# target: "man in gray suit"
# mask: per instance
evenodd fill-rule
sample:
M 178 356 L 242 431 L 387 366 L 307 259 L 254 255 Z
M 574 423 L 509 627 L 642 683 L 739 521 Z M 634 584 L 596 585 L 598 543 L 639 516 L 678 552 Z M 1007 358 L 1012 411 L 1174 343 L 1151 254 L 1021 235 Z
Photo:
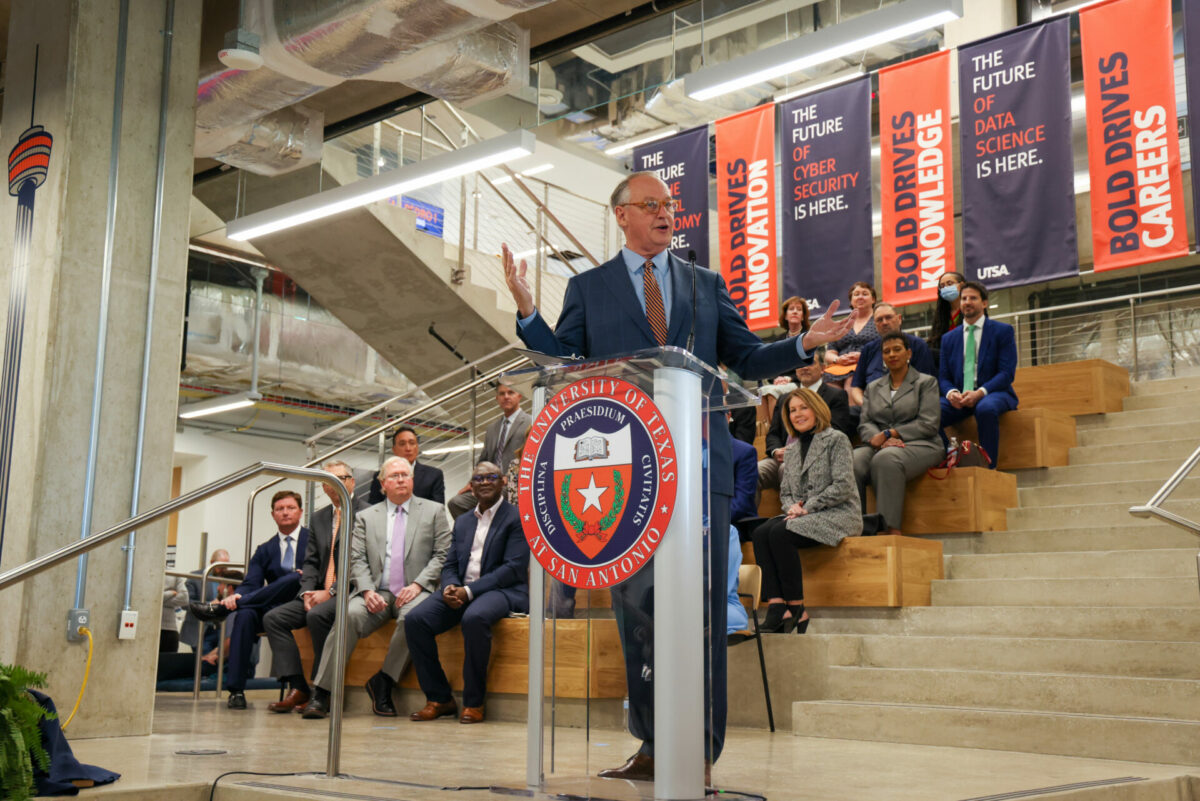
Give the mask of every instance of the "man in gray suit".
M 477 461 L 486 461 L 499 466 L 501 475 L 505 474 L 510 464 L 516 457 L 517 451 L 523 446 L 532 422 L 532 416 L 520 408 L 522 394 L 510 385 L 500 384 L 497 389 L 496 400 L 502 416 L 486 429 L 483 449 Z M 469 484 L 446 504 L 454 520 L 476 506 L 476 500 Z
M 350 658 L 355 643 L 392 619 L 397 621 L 382 670 L 369 679 L 366 686 L 377 715 L 396 716 L 390 694 L 409 658 L 403 623 L 406 613 L 435 591 L 452 538 L 442 505 L 413 495 L 412 467 L 406 458 L 395 456 L 386 459 L 378 475 L 386 500 L 356 515 L 351 539 L 349 600 L 346 659 Z M 302 711 L 305 719 L 326 717 L 335 672 L 333 648 L 325 648 L 316 676 L 311 699 Z

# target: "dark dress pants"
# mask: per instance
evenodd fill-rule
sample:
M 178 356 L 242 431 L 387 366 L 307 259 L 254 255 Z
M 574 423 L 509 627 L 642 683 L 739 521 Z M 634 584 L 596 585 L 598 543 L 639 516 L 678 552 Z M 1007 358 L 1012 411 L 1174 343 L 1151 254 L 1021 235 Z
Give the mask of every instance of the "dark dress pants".
M 432 595 L 407 614 L 403 623 L 409 650 L 420 686 L 429 701 L 445 703 L 453 700 L 451 687 L 439 660 L 436 636 L 461 623 L 464 642 L 463 689 L 463 705 L 467 707 L 483 707 L 486 693 L 486 678 L 492 640 L 491 625 L 508 616 L 512 608 L 507 597 L 498 589 L 482 594 L 458 609 L 451 609 L 438 594 Z
M 729 543 L 729 496 L 713 493 L 710 497 L 710 532 L 721 532 L 707 538 L 704 571 L 705 616 L 704 684 L 706 697 L 705 735 L 705 758 L 715 763 L 723 748 L 727 714 L 727 591 L 726 587 Z M 626 664 L 626 675 L 629 698 L 629 727 L 631 734 L 643 741 L 638 752 L 648 756 L 654 756 L 653 560 L 649 560 L 637 574 L 612 590 L 613 605 Z
M 299 591 L 300 573 L 293 572 L 239 599 L 234 622 L 229 633 L 230 642 L 226 678 L 226 688 L 231 691 L 243 691 L 251 670 L 251 653 L 258 637 L 264 630 L 264 617 L 268 611 L 295 598 Z
M 336 598 L 331 598 L 305 612 L 303 599 L 297 598 L 272 608 L 264 617 L 264 628 L 271 646 L 272 658 L 271 676 L 282 678 L 303 675 L 303 666 L 293 630 L 307 627 L 312 641 L 313 657 L 313 676 L 319 664 L 326 639 L 331 630 L 336 610 Z
M 786 529 L 786 517 L 777 516 L 758 527 L 752 534 L 755 560 L 762 570 L 762 588 L 764 599 L 779 597 L 787 601 L 800 601 L 804 599 L 801 564 L 798 549 L 818 546 L 822 544 Z
M 1009 392 L 994 392 L 985 396 L 972 408 L 955 409 L 944 396 L 941 400 L 941 425 L 939 430 L 944 443 L 948 444 L 944 429 L 974 415 L 978 432 L 979 442 L 992 461 L 991 467 L 995 469 L 999 456 L 999 418 L 1002 413 L 1018 408 L 1016 400 Z

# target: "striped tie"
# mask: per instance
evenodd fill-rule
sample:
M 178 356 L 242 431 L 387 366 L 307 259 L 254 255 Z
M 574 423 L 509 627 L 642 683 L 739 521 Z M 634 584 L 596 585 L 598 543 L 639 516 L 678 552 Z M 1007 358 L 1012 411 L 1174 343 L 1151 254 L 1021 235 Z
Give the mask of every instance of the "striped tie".
M 668 331 L 664 307 L 659 285 L 655 277 L 653 262 L 648 260 L 645 264 L 643 270 L 645 305 L 646 316 L 649 324 L 659 345 L 662 346 L 666 344 Z

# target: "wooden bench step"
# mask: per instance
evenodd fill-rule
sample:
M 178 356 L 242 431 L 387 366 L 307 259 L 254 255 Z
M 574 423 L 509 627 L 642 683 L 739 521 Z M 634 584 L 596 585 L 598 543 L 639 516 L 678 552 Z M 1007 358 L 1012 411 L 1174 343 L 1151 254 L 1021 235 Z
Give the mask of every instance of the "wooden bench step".
M 1006 509 L 1018 507 L 1017 481 L 1015 475 L 980 467 L 967 467 L 953 469 L 944 480 L 938 480 L 926 475 L 909 483 L 906 494 L 904 517 L 900 529 L 908 535 L 958 533 L 976 533 L 986 531 L 1002 531 L 1007 529 Z M 874 489 L 868 488 L 868 512 L 875 512 Z
M 1039 407 L 1017 409 L 1000 415 L 1000 450 L 998 468 L 1002 470 L 1064 466 L 1069 463 L 1069 450 L 1077 444 L 1075 417 L 1064 412 Z M 945 430 L 950 435 L 978 442 L 978 433 L 975 419 L 971 417 Z
M 1072 415 L 1080 415 L 1117 412 L 1123 409 L 1123 400 L 1131 391 L 1129 375 L 1127 369 L 1102 359 L 1092 359 L 1018 368 L 1013 385 L 1023 408 L 1043 408 Z
M 615 620 L 611 619 L 558 620 L 554 640 L 555 677 L 557 696 L 563 698 L 622 698 L 626 695 L 625 668 Z M 492 627 L 493 641 L 487 681 L 489 693 L 526 694 L 528 689 L 529 623 L 528 618 L 506 618 Z M 359 642 L 347 667 L 345 682 L 347 686 L 361 686 L 381 668 L 395 625 L 389 622 Z M 453 690 L 462 691 L 463 650 L 461 630 L 457 627 L 437 637 L 440 660 Z M 306 675 L 312 675 L 312 640 L 306 628 L 294 630 Z M 410 664 L 401 679 L 400 687 L 419 688 L 415 673 Z M 550 626 L 547 622 L 546 647 L 546 666 L 550 668 L 552 659 Z
M 838 547 L 807 548 L 801 551 L 801 557 L 806 605 L 814 607 L 893 607 L 930 605 L 931 581 L 943 579 L 943 550 L 941 542 L 896 535 L 847 537 Z

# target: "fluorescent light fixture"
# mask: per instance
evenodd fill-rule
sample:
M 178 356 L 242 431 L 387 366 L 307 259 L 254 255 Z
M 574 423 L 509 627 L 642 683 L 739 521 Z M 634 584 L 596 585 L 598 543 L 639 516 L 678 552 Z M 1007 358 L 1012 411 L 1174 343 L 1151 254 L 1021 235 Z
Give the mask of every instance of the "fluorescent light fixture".
M 509 175 L 505 175 L 496 179 L 491 182 L 493 186 L 505 184 L 513 180 L 513 176 Z
M 478 442 L 473 445 L 467 445 L 449 446 L 440 448 L 436 448 L 424 451 L 425 456 L 436 455 L 482 449 L 484 443 Z
M 641 145 L 645 144 L 672 136 L 679 132 L 679 125 L 670 125 L 646 134 L 607 147 L 604 151 L 606 155 L 618 155 Z
M 1084 92 L 1080 92 L 1080 93 L 1071 97 L 1071 109 L 1073 114 L 1085 112 L 1086 106 L 1086 100 Z
M 554 168 L 554 163 L 548 162 L 530 168 L 525 170 L 520 171 L 520 174 L 524 176 L 529 176 L 545 172 Z
M 776 103 L 782 102 L 840 84 L 862 76 L 865 72 L 861 64 L 848 71 L 818 82 L 806 85 L 782 95 L 776 95 L 774 99 Z
M 534 255 L 540 251 L 538 250 L 545 251 L 549 249 L 544 246 L 543 247 L 530 249 L 519 252 L 513 254 L 514 259 L 522 259 Z
M 383 172 L 369 178 L 322 192 L 233 220 L 227 226 L 227 235 L 230 239 L 242 241 L 272 233 L 428 186 L 532 154 L 536 136 L 529 130 L 518 130 L 416 163 Z
M 872 47 L 944 24 L 962 17 L 963 0 L 906 0 L 746 55 L 729 62 L 701 69 L 685 78 L 685 94 L 697 100 L 708 100 L 730 92 L 866 50 Z
M 180 410 L 178 416 L 187 419 L 211 415 L 252 406 L 257 402 L 262 400 L 262 394 L 247 391 L 229 395 L 219 395 L 199 402 L 186 405 Z
M 1074 191 L 1076 195 L 1090 192 L 1090 173 L 1086 170 L 1074 173 Z

